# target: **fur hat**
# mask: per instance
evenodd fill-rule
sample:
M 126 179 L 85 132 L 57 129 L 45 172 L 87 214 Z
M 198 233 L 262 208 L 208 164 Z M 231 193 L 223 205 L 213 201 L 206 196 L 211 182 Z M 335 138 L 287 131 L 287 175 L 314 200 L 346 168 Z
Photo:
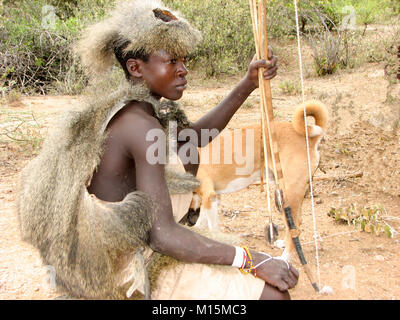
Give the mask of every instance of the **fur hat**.
M 74 48 L 75 52 L 80 56 L 83 66 L 87 69 L 88 73 L 93 75 L 103 73 L 109 70 L 113 65 L 115 61 L 115 50 L 123 47 L 123 54 L 140 51 L 146 54 L 150 54 L 160 50 L 164 50 L 173 55 L 181 57 L 185 56 L 192 52 L 201 40 L 201 33 L 196 29 L 192 28 L 188 22 L 176 12 L 172 12 L 158 0 L 129 0 L 117 2 L 116 7 L 110 14 L 108 18 L 89 27 L 85 30 L 82 37 L 76 44 Z

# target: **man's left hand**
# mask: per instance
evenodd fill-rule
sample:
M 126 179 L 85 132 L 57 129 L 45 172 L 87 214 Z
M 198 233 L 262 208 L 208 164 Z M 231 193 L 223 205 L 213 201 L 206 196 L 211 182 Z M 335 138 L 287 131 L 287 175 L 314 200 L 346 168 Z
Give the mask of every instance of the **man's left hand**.
M 249 66 L 246 76 L 247 80 L 252 82 L 256 88 L 259 86 L 258 71 L 259 68 L 262 68 L 263 76 L 264 80 L 270 80 L 274 78 L 277 74 L 278 67 L 277 65 L 278 59 L 273 53 L 272 49 L 269 46 L 268 55 L 268 60 L 261 59 L 259 61 L 255 54 Z

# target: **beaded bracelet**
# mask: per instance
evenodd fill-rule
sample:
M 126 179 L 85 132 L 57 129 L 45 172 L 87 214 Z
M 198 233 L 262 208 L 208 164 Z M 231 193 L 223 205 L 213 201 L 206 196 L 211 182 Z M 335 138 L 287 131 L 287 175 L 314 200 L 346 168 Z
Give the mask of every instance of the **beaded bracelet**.
M 256 278 L 256 267 L 254 266 L 252 256 L 248 248 L 244 246 L 242 248 L 244 249 L 246 257 L 246 260 L 249 266 L 248 268 L 243 268 L 245 267 L 240 268 L 240 271 L 244 274 L 248 274 L 254 271 L 254 275 Z

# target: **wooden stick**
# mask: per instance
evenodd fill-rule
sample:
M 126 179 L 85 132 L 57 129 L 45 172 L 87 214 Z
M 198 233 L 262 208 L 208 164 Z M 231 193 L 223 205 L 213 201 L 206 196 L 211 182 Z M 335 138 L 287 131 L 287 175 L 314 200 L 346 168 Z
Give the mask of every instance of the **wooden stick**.
M 283 186 L 283 175 L 280 168 L 279 149 L 278 151 L 277 137 L 273 123 L 274 119 L 272 103 L 272 96 L 271 89 L 270 80 L 265 80 L 263 76 L 263 72 L 259 72 L 259 76 L 261 93 L 264 106 L 264 111 L 265 119 L 267 122 L 268 133 L 270 146 L 271 156 L 275 181 L 277 185 Z M 260 31 L 262 31 L 260 37 L 260 59 L 268 60 L 268 49 L 267 26 L 266 8 L 265 1 L 267 0 L 261 0 L 259 3 L 260 27 Z
M 258 29 L 257 13 L 256 8 L 256 0 L 249 0 L 251 16 L 253 29 L 253 35 L 255 40 L 257 39 Z M 260 55 L 259 50 L 259 45 L 258 41 L 255 41 L 256 53 L 258 60 Z
M 359 178 L 363 176 L 363 172 L 357 172 L 355 173 L 342 175 L 340 176 L 321 176 L 313 177 L 313 181 L 317 181 L 332 180 L 343 180 L 353 178 Z
M 272 214 L 270 189 L 268 175 L 268 167 L 269 169 L 268 160 L 268 151 L 267 147 L 266 138 L 264 118 L 264 114 L 265 110 L 264 102 L 261 98 L 260 103 L 260 108 L 262 116 L 261 123 L 262 144 L 263 150 L 263 158 L 260 160 L 264 162 L 264 168 L 266 175 L 266 182 L 267 204 L 267 210 L 269 218 L 270 228 L 271 242 L 273 238 L 273 221 Z M 249 0 L 253 28 L 253 32 L 254 38 L 259 40 L 259 36 L 260 32 L 259 27 L 259 21 L 257 14 L 256 6 L 257 6 L 256 0 Z M 259 60 L 261 55 L 260 50 L 260 42 L 255 40 L 256 52 L 257 57 Z M 263 175 L 263 171 L 261 168 L 261 191 L 264 191 Z M 259 71 L 259 84 L 261 84 L 260 73 Z
M 358 178 L 363 177 L 363 172 L 357 172 L 355 173 L 348 174 L 337 176 L 330 175 L 324 176 L 315 176 L 313 177 L 313 181 L 317 181 L 336 180 L 344 180 L 354 178 Z M 257 181 L 252 184 L 257 185 L 258 185 L 262 182 L 259 181 Z
M 306 273 L 314 289 L 318 292 L 319 288 L 313 278 L 310 270 L 307 264 L 299 239 L 299 232 L 296 227 L 290 206 L 285 205 L 286 201 L 283 191 L 286 191 L 284 183 L 283 174 L 281 165 L 277 140 L 277 135 L 274 126 L 274 118 L 272 106 L 272 98 L 270 81 L 263 78 L 263 69 L 258 72 L 261 94 L 262 124 L 266 119 L 266 126 L 268 132 L 270 153 L 272 161 L 275 181 L 277 187 L 275 200 L 278 206 L 278 209 L 284 214 L 287 226 L 291 235 L 294 246 L 297 252 L 304 270 Z M 260 0 L 258 4 L 258 28 L 253 26 L 253 31 L 258 29 L 258 33 L 255 38 L 256 44 L 261 59 L 268 60 L 268 45 L 266 5 L 266 0 Z M 251 8 L 255 8 L 255 6 L 253 1 Z M 264 143 L 264 151 L 266 147 Z

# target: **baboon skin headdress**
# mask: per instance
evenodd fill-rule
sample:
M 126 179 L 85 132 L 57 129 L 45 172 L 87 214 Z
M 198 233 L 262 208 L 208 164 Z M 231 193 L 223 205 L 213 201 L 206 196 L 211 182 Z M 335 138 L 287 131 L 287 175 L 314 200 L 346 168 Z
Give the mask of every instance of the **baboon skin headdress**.
M 108 18 L 86 29 L 82 37 L 75 47 L 75 51 L 81 58 L 83 66 L 92 74 L 100 74 L 107 71 L 114 64 L 115 58 L 114 50 L 129 43 L 124 49 L 124 55 L 128 52 L 135 52 L 140 50 L 146 54 L 150 54 L 160 50 L 164 50 L 175 56 L 182 57 L 187 55 L 192 52 L 201 40 L 201 35 L 199 31 L 190 26 L 188 22 L 176 12 L 172 12 L 158 0 L 131 0 L 116 3 L 116 7 Z

